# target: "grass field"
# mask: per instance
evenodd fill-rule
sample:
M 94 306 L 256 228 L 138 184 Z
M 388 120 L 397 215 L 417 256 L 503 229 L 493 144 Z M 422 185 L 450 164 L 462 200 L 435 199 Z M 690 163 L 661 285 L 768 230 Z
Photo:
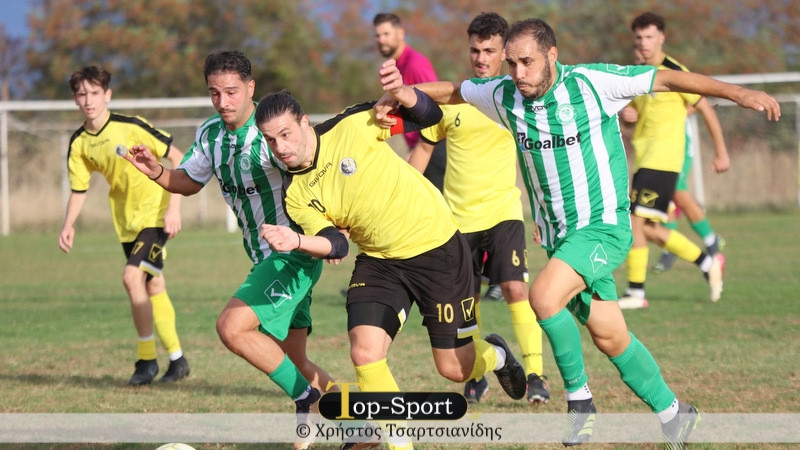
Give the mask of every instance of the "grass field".
M 123 253 L 112 232 L 83 232 L 79 228 L 73 253 L 65 255 L 57 247 L 57 234 L 17 234 L 0 238 L 0 339 L 3 355 L 0 370 L 0 413 L 293 412 L 293 406 L 268 378 L 222 347 L 214 329 L 216 317 L 251 267 L 237 235 L 215 230 L 185 230 L 170 244 L 166 272 L 169 291 L 177 312 L 179 332 L 193 375 L 177 384 L 133 388 L 126 385 L 135 359 L 135 334 L 121 280 Z M 669 385 L 678 395 L 706 412 L 743 413 L 800 413 L 800 245 L 800 212 L 788 213 L 752 213 L 711 216 L 712 224 L 726 238 L 726 281 L 722 300 L 714 305 L 707 300 L 707 287 L 697 268 L 681 262 L 669 273 L 647 275 L 649 309 L 625 312 L 629 327 L 654 355 Z M 355 381 L 348 354 L 344 298 L 339 292 L 348 282 L 353 257 L 340 266 L 327 265 L 314 292 L 314 331 L 310 339 L 310 357 L 338 379 Z M 463 388 L 436 375 L 425 332 L 414 314 L 392 347 L 389 360 L 401 389 L 420 391 L 459 391 Z M 645 413 L 647 408 L 624 386 L 612 364 L 594 348 L 584 332 L 585 359 L 598 411 Z M 497 332 L 506 337 L 517 352 L 505 303 L 483 302 L 484 333 Z M 490 394 L 473 409 L 482 412 L 531 412 L 527 402 L 507 399 L 492 378 Z M 552 401 L 534 410 L 556 414 L 565 410 L 564 393 L 549 348 L 545 342 L 545 373 L 549 375 Z M 534 277 L 545 261 L 543 252 L 529 243 L 529 270 Z M 198 444 L 197 448 L 257 448 L 249 445 Z M 164 373 L 168 360 L 160 347 L 159 362 Z M 624 287 L 625 267 L 617 271 L 620 290 Z M 651 261 L 658 255 L 652 246 Z M 84 447 L 64 444 L 58 448 Z M 34 448 L 17 444 L 13 448 Z

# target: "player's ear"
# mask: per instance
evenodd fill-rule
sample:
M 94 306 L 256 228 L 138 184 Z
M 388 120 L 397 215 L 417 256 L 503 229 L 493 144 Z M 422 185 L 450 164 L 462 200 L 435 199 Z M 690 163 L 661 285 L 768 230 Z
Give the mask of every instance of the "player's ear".
M 551 64 L 555 64 L 555 62 L 558 58 L 558 48 L 554 46 L 550 48 L 550 49 L 547 53 L 548 59 L 550 63 Z

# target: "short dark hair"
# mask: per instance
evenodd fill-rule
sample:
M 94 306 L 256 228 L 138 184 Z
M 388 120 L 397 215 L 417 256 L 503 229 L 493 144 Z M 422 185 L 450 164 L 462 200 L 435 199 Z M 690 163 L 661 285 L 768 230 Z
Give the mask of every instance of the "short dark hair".
M 295 99 L 288 90 L 284 89 L 279 91 L 267 94 L 259 100 L 255 115 L 255 120 L 257 125 L 272 119 L 285 113 L 289 112 L 299 121 L 304 114 L 303 110 L 296 98 Z
M 219 72 L 224 73 L 238 73 L 241 80 L 246 82 L 252 79 L 251 64 L 249 60 L 242 52 L 234 50 L 227 50 L 213 53 L 207 56 L 204 66 L 204 76 L 207 83 L 208 77 L 212 74 Z
M 665 21 L 663 17 L 655 13 L 650 12 L 646 12 L 641 14 L 634 19 L 631 24 L 631 30 L 634 31 L 641 29 L 646 28 L 654 24 L 658 30 L 663 33 L 665 31 L 666 25 Z
M 400 17 L 393 13 L 379 13 L 375 15 L 373 21 L 373 25 L 376 26 L 387 22 L 391 23 L 394 27 L 401 27 L 402 23 Z
M 488 39 L 493 36 L 498 35 L 504 39 L 509 27 L 508 23 L 503 17 L 496 13 L 492 12 L 483 12 L 474 18 L 468 27 L 467 34 L 470 37 L 474 35 L 478 36 L 481 39 Z
M 545 54 L 553 47 L 557 47 L 556 37 L 553 30 L 544 20 L 537 18 L 533 18 L 515 22 L 510 28 L 506 35 L 505 43 L 521 35 L 527 35 L 533 38 L 539 47 L 540 51 Z
M 99 85 L 106 91 L 109 86 L 111 78 L 111 73 L 104 68 L 92 65 L 90 66 L 86 66 L 75 72 L 71 76 L 69 80 L 69 84 L 73 94 L 77 92 L 81 84 L 85 81 Z

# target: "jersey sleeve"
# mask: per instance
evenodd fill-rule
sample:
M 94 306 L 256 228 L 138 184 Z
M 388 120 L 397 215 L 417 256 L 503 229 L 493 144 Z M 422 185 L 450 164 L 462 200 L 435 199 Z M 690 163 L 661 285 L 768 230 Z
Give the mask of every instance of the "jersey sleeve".
M 70 188 L 73 192 L 84 192 L 88 190 L 92 172 L 97 169 L 92 166 L 90 162 L 76 146 L 71 145 L 67 160 L 68 173 Z
M 622 66 L 614 64 L 590 64 L 588 65 L 575 66 L 575 71 L 584 76 L 598 94 L 601 105 L 608 115 L 613 115 L 629 104 L 631 100 L 637 96 L 652 92 L 657 67 L 644 65 L 638 65 Z
M 511 82 L 511 78 L 508 76 L 484 79 L 476 78 L 465 80 L 461 83 L 460 93 L 463 99 L 468 103 L 472 105 L 493 121 L 505 125 L 499 114 L 494 96 L 494 93 L 501 87 L 503 82 Z
M 204 186 L 210 180 L 213 175 L 213 167 L 212 162 L 208 153 L 208 146 L 203 145 L 204 140 L 204 129 L 199 129 L 195 140 L 185 154 L 181 162 L 177 168 L 184 171 L 192 180 Z

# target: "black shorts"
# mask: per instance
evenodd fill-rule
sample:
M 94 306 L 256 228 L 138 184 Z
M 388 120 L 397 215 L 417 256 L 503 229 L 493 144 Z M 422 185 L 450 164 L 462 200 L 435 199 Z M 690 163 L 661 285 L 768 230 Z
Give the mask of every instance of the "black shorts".
M 127 265 L 131 265 L 139 268 L 148 274 L 147 280 L 149 280 L 154 276 L 160 276 L 164 265 L 165 251 L 165 245 L 168 239 L 168 236 L 163 228 L 144 228 L 137 236 L 136 241 L 122 243 L 123 250 L 127 259 Z
M 639 169 L 633 176 L 630 199 L 631 203 L 631 211 L 634 215 L 661 222 L 667 221 L 669 205 L 673 197 L 677 180 L 679 173 L 649 169 Z
M 416 303 L 423 318 L 422 324 L 427 328 L 432 348 L 457 348 L 469 343 L 478 332 L 475 314 L 475 304 L 472 277 L 472 263 L 468 245 L 459 231 L 447 243 L 415 257 L 400 260 L 382 259 L 361 254 L 357 256 L 347 296 L 348 330 L 360 325 L 370 325 L 382 327 L 392 338 L 407 319 L 412 303 Z M 392 323 L 397 318 L 396 323 L 387 324 L 386 315 L 380 311 L 393 311 Z M 385 305 L 383 309 L 375 308 L 372 304 Z
M 474 278 L 473 283 L 475 293 L 480 292 L 481 275 L 487 276 L 490 285 L 508 281 L 528 281 L 528 267 L 525 232 L 525 224 L 520 220 L 509 220 L 501 222 L 488 230 L 464 234 L 472 253 Z

